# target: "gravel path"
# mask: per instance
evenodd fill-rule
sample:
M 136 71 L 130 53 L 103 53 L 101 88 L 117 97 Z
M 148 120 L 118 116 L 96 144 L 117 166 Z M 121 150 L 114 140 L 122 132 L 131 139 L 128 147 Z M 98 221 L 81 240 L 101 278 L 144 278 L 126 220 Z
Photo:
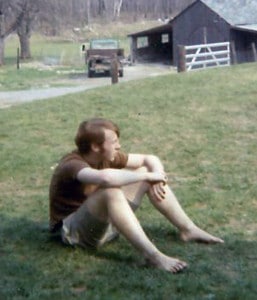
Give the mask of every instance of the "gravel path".
M 66 82 L 68 87 L 69 83 L 76 86 L 71 87 L 39 88 L 27 90 L 4 92 L 0 92 L 0 109 L 10 107 L 10 106 L 20 104 L 37 100 L 40 100 L 57 97 L 65 95 L 79 92 L 103 86 L 111 85 L 111 77 L 86 78 L 84 75 L 82 79 L 71 79 L 70 82 Z M 138 65 L 134 66 L 125 67 L 124 72 L 124 78 L 119 78 L 119 82 L 123 82 L 133 80 L 156 76 L 164 74 L 174 73 L 174 70 L 167 66 L 153 65 Z
M 6 92 L 0 92 L 0 108 L 6 108 L 16 104 L 20 104 L 37 100 L 41 100 L 51 98 L 57 97 L 65 95 L 79 92 L 93 88 L 94 87 L 88 86 L 77 86 L 75 87 L 69 87 L 51 88 L 47 88 L 41 89 L 16 91 Z
M 21 103 L 28 102 L 36 100 L 40 100 L 49 98 L 54 97 L 61 96 L 66 94 L 79 92 L 84 90 L 87 88 L 82 86 L 76 86 L 78 87 L 52 88 L 39 89 L 31 90 L 14 91 L 10 92 L 0 92 L 0 97 L 1 105 L 11 105 L 17 103 Z

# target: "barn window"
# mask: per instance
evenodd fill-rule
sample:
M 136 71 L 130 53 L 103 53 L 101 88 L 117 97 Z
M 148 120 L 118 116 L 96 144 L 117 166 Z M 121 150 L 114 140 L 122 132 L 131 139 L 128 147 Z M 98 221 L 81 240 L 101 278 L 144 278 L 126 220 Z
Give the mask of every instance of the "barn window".
M 149 46 L 148 37 L 146 36 L 142 37 L 139 37 L 137 40 L 137 48 L 143 48 Z
M 169 35 L 167 34 L 162 34 L 161 36 L 163 45 L 164 43 L 168 43 L 169 41 Z

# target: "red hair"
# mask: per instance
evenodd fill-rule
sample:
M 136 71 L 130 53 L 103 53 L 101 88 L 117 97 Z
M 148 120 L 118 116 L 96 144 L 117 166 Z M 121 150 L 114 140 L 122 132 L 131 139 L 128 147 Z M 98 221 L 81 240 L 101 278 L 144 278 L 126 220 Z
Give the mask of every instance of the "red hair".
M 105 134 L 104 129 L 108 129 L 113 131 L 117 134 L 118 138 L 120 134 L 118 126 L 114 123 L 112 121 L 101 118 L 95 118 L 85 121 L 83 121 L 79 126 L 75 139 L 75 143 L 77 146 L 80 153 L 84 153 L 85 154 L 90 152 L 91 148 L 91 144 L 94 143 L 98 144 L 100 146 L 104 143 L 105 139 Z

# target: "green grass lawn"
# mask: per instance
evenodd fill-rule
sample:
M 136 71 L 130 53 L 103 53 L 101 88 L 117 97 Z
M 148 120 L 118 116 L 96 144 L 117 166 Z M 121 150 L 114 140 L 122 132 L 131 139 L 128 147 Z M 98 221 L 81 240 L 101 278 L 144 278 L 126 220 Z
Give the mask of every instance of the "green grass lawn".
M 257 79 L 256 64 L 165 76 L 115 85 L 65 97 L 31 103 L 0 110 L 0 142 L 1 148 L 0 165 L 0 299 L 109 299 L 218 299 L 256 299 L 257 234 L 256 214 L 257 206 L 257 155 Z M 210 246 L 195 244 L 186 244 L 180 241 L 175 228 L 169 225 L 151 206 L 146 199 L 137 214 L 146 232 L 160 250 L 169 255 L 181 258 L 189 263 L 189 269 L 176 276 L 159 270 L 143 267 L 139 254 L 122 238 L 95 253 L 63 246 L 48 236 L 48 187 L 53 167 L 61 155 L 74 148 L 73 139 L 79 122 L 94 116 L 110 118 L 120 125 L 123 149 L 130 152 L 157 153 L 164 163 L 169 176 L 170 184 L 188 214 L 198 225 L 225 240 L 225 245 Z
M 67 85 L 67 81 L 72 73 L 85 74 L 86 67 L 85 62 L 85 58 L 82 52 L 80 51 L 82 42 L 65 38 L 55 39 L 34 34 L 31 38 L 31 50 L 32 58 L 27 60 L 20 60 L 19 69 L 17 67 L 17 48 L 20 46 L 16 35 L 12 35 L 7 39 L 5 44 L 6 46 L 5 64 L 0 69 L 0 91 L 17 90 L 21 90 L 25 89 Z

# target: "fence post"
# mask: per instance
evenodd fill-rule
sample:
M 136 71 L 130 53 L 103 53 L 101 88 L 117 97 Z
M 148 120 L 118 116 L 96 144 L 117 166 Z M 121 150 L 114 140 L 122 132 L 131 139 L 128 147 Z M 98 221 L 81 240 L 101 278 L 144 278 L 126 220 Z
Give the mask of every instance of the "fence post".
M 114 57 L 111 62 L 111 69 L 110 71 L 112 84 L 114 84 L 118 83 L 118 61 L 117 57 Z
M 186 70 L 186 51 L 185 46 L 181 45 L 179 45 L 178 48 L 178 72 L 185 72 Z
M 256 62 L 257 60 L 257 55 L 256 46 L 254 42 L 251 43 L 251 44 L 253 52 L 254 61 Z
M 17 51 L 17 70 L 21 69 L 20 68 L 20 51 L 18 46 Z
M 230 44 L 231 46 L 232 60 L 233 64 L 237 64 L 237 54 L 236 53 L 235 42 L 233 41 L 232 40 Z

